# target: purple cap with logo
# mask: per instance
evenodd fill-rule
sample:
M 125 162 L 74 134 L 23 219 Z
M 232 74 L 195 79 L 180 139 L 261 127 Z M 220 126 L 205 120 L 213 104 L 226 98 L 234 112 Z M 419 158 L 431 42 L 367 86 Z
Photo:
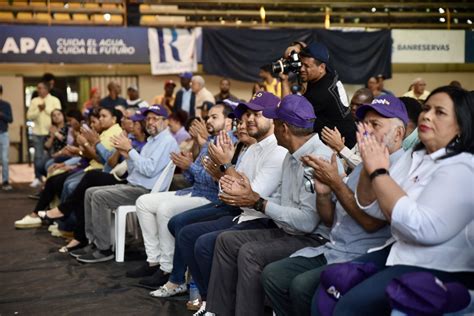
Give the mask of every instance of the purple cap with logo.
M 302 128 L 309 128 L 313 127 L 316 116 L 312 104 L 304 97 L 296 94 L 292 94 L 283 98 L 279 106 L 277 107 L 265 109 L 262 114 L 267 118 L 278 119 L 287 123 L 294 126 Z
M 168 114 L 167 110 L 163 107 L 157 104 L 155 104 L 151 106 L 144 111 L 143 114 L 144 115 L 146 116 L 149 112 L 155 113 L 157 115 L 165 117 L 163 118 L 168 118 Z
M 255 94 L 249 102 L 239 102 L 238 106 L 234 109 L 234 116 L 240 119 L 245 112 L 249 109 L 256 111 L 262 111 L 267 108 L 271 108 L 276 107 L 280 102 L 280 98 L 271 93 L 264 91 L 260 91 Z
M 459 311 L 468 306 L 471 300 L 469 292 L 466 287 L 459 283 L 444 283 L 428 272 L 413 272 L 405 274 L 400 277 L 393 279 L 386 288 L 386 295 L 387 293 L 392 308 L 410 315 L 442 315 L 446 313 L 451 313 Z
M 385 94 L 374 98 L 371 104 L 365 104 L 359 107 L 356 112 L 356 116 L 362 121 L 365 116 L 368 110 L 373 110 L 387 118 L 398 118 L 403 121 L 406 126 L 409 120 L 406 108 L 404 104 L 401 100 L 394 96 L 389 94 Z
M 138 121 L 142 121 L 145 120 L 146 117 L 143 114 L 142 115 L 140 111 L 136 111 L 131 117 L 130 115 L 130 120 L 134 121 L 134 122 Z
M 362 263 L 348 262 L 346 263 L 336 264 L 329 267 L 322 272 L 317 297 L 316 297 L 318 309 L 322 316 L 332 316 L 334 308 L 340 297 L 346 293 L 355 286 L 371 276 L 378 271 L 377 267 L 372 263 Z

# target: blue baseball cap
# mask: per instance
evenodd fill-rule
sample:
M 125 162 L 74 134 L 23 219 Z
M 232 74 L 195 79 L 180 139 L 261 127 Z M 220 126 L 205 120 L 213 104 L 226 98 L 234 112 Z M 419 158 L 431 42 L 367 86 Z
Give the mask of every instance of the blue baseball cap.
M 145 120 L 146 116 L 141 113 L 140 111 L 136 111 L 131 117 L 130 115 L 130 120 L 134 121 L 134 122 L 138 121 L 142 121 Z
M 360 106 L 356 111 L 356 115 L 359 120 L 363 120 L 363 119 L 368 111 L 371 110 L 375 111 L 382 116 L 388 118 L 399 118 L 406 125 L 409 120 L 406 108 L 404 104 L 401 100 L 394 96 L 389 94 L 385 94 L 374 98 L 371 104 L 365 104 Z
M 324 44 L 316 42 L 309 44 L 305 49 L 304 47 L 303 52 L 310 55 L 315 59 L 323 63 L 328 64 L 329 60 L 329 53 L 327 48 Z
M 151 112 L 157 115 L 162 116 L 165 118 L 168 118 L 168 114 L 167 110 L 163 107 L 157 104 L 155 104 L 151 106 L 144 111 L 143 114 L 145 116 L 150 112 Z
M 274 119 L 278 119 L 287 123 L 293 126 L 304 128 L 309 128 L 313 127 L 316 116 L 312 104 L 304 97 L 296 94 L 292 94 L 283 98 L 279 106 L 263 110 L 263 115 L 268 118 Z
M 180 74 L 179 77 L 182 78 L 191 79 L 193 77 L 193 73 L 191 72 L 184 72 Z
M 238 106 L 234 109 L 234 114 L 236 118 L 240 119 L 245 112 L 249 109 L 256 111 L 263 111 L 264 109 L 277 107 L 280 102 L 280 98 L 271 93 L 264 91 L 260 91 L 255 93 L 251 100 L 248 102 L 239 102 Z

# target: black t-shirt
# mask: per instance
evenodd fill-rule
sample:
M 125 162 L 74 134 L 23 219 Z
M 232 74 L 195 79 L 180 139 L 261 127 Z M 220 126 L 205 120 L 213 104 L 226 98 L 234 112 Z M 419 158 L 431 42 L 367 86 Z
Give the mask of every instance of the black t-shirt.
M 125 99 L 121 97 L 117 97 L 116 99 L 113 99 L 109 96 L 106 97 L 100 100 L 100 104 L 99 102 L 100 107 L 108 108 L 112 109 L 119 105 L 121 105 L 125 107 L 126 109 L 128 106 L 128 105 Z
M 314 131 L 320 134 L 324 126 L 334 129 L 336 127 L 345 139 L 345 144 L 348 148 L 352 148 L 356 143 L 356 126 L 351 114 L 347 98 L 343 85 L 338 79 L 336 74 L 328 73 L 319 80 L 315 82 L 308 82 L 307 88 L 304 95 L 313 106 L 316 116 L 314 127 Z

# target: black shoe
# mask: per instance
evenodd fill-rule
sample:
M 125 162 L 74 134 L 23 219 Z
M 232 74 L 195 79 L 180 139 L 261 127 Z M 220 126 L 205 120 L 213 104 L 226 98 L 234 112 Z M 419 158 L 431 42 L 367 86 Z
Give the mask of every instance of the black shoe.
M 111 249 L 105 250 L 96 249 L 96 250 L 88 254 L 83 255 L 76 258 L 79 262 L 88 263 L 96 263 L 109 261 L 114 259 L 115 256 L 113 251 Z
M 148 262 L 144 262 L 146 263 L 143 263 L 137 268 L 129 270 L 126 273 L 126 277 L 133 278 L 146 277 L 151 276 L 160 269 L 160 265 L 150 266 Z
M 146 288 L 151 289 L 157 289 L 168 281 L 170 274 L 164 272 L 160 269 L 158 269 L 152 276 L 144 278 L 139 281 L 139 285 Z
M 84 247 L 84 248 L 68 252 L 70 253 L 68 254 L 75 258 L 77 258 L 83 255 L 89 254 L 89 253 L 93 252 L 96 248 L 94 244 L 93 243 Z

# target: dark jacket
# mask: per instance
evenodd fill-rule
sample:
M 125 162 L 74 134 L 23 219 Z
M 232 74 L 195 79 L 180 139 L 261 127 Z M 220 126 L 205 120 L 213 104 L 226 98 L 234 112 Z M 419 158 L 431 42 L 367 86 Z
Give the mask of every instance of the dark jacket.
M 176 94 L 175 103 L 173 109 L 175 112 L 182 109 L 182 103 L 183 91 L 181 88 Z M 194 92 L 191 93 L 190 104 L 190 108 L 189 117 L 194 117 L 195 115 L 195 96 Z

